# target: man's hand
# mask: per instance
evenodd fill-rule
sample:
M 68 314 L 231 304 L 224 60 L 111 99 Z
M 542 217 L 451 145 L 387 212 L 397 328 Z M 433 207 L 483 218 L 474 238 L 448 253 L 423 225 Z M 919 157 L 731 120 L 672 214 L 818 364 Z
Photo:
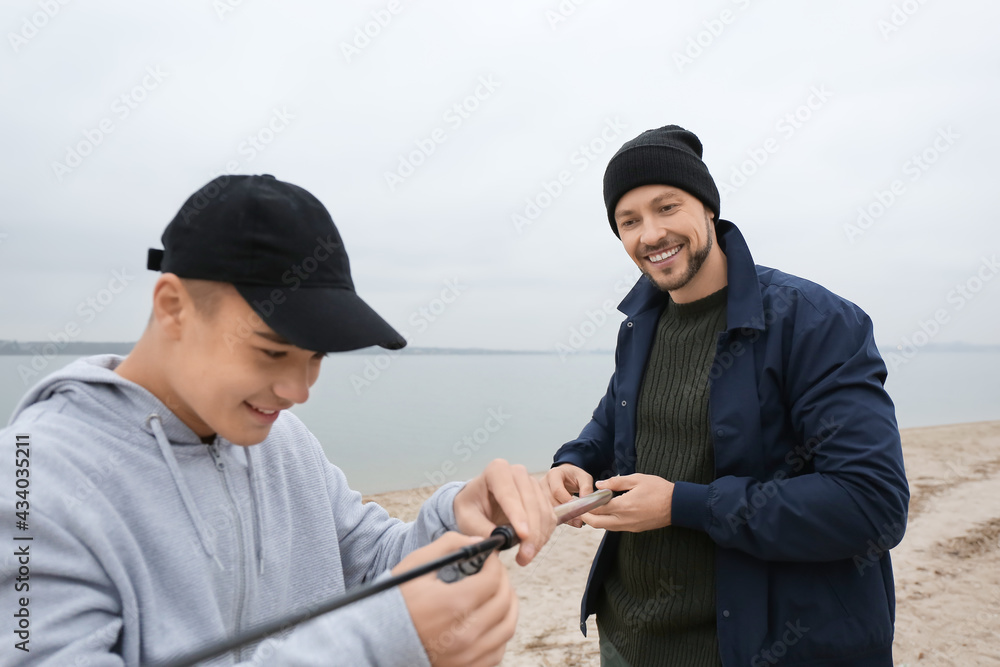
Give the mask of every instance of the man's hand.
M 593 492 L 593 479 L 591 475 L 581 468 L 571 464 L 563 464 L 549 470 L 543 481 L 544 486 L 550 497 L 550 501 L 554 506 L 563 504 L 572 500 L 574 493 L 582 497 Z M 577 528 L 583 527 L 583 518 L 577 517 L 566 523 Z
M 597 489 L 610 489 L 614 491 L 628 491 L 622 495 L 614 498 L 605 505 L 581 516 L 585 523 L 595 528 L 627 532 L 641 532 L 669 526 L 671 522 L 672 496 L 675 484 L 655 475 L 633 474 L 625 476 L 618 476 L 596 482 Z
M 467 535 L 488 536 L 498 525 L 511 524 L 521 543 L 515 560 L 522 566 L 527 565 L 548 540 L 556 525 L 556 518 L 547 494 L 540 483 L 529 475 L 523 465 L 511 465 L 500 458 L 490 463 L 482 474 L 470 480 L 455 498 L 454 508 L 457 524 L 462 533 Z
M 479 573 L 449 584 L 438 579 L 435 571 L 401 585 L 400 589 L 415 627 L 433 667 L 492 667 L 501 661 L 508 641 L 513 635 L 516 627 L 518 599 L 510 585 L 506 569 L 494 553 L 487 559 Z M 449 532 L 434 542 L 409 554 L 393 570 L 394 575 L 450 553 L 481 540 Z

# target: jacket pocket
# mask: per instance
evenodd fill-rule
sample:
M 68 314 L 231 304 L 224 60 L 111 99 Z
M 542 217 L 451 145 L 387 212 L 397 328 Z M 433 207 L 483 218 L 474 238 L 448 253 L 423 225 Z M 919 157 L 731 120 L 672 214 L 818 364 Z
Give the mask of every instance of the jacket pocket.
M 888 614 L 880 568 L 871 568 L 860 575 L 850 560 L 807 563 L 771 563 L 771 598 L 769 606 L 768 637 L 765 647 L 777 646 L 787 653 L 786 661 L 790 663 L 854 655 L 891 644 L 892 624 Z

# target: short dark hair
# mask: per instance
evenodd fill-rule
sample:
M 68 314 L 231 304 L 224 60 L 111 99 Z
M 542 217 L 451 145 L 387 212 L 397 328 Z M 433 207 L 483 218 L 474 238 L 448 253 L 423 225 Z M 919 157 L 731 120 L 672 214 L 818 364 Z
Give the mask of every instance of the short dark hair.
M 226 283 L 216 281 L 186 278 L 179 279 L 191 297 L 197 312 L 210 320 L 218 310 L 219 302 L 223 295 L 223 289 Z

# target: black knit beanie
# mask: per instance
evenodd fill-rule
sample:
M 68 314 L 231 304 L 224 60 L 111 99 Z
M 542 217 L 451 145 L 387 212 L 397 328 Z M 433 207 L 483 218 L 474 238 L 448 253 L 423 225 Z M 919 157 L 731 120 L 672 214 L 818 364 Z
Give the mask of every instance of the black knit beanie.
M 702 144 L 696 135 L 676 125 L 669 125 L 661 128 L 648 130 L 623 145 L 611 159 L 605 172 L 603 189 L 609 222 L 614 233 L 619 236 L 613 212 L 618 202 L 630 190 L 645 185 L 660 184 L 676 187 L 698 198 L 704 206 L 715 214 L 715 221 L 719 221 L 720 203 L 720 194 L 708 168 L 702 160 Z

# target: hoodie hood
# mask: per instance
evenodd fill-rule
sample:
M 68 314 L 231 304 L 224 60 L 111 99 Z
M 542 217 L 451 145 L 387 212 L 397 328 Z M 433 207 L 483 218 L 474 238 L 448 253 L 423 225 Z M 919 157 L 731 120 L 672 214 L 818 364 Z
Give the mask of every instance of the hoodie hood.
M 125 358 L 119 355 L 109 354 L 81 358 L 44 378 L 29 390 L 15 408 L 8 423 L 12 424 L 21 413 L 37 403 L 41 403 L 62 392 L 76 392 L 97 404 L 94 408 L 106 410 L 114 420 L 130 431 L 137 426 L 154 438 L 186 508 L 187 513 L 197 532 L 203 549 L 221 567 L 215 552 L 207 523 L 199 511 L 189 487 L 185 480 L 173 451 L 173 447 L 205 447 L 205 456 L 215 456 L 208 450 L 225 445 L 241 448 L 246 458 L 253 514 L 258 569 L 263 573 L 263 502 L 250 448 L 233 445 L 217 435 L 211 444 L 206 445 L 196 433 L 181 420 L 161 401 L 145 388 L 113 372 Z
M 147 433 L 154 435 L 153 428 L 144 422 L 150 414 L 159 414 L 164 435 L 173 443 L 180 445 L 204 445 L 199 436 L 176 416 L 154 395 L 143 387 L 113 372 L 124 359 L 121 355 L 108 354 L 81 358 L 42 379 L 26 393 L 14 410 L 8 423 L 12 424 L 20 414 L 34 404 L 42 402 L 61 392 L 80 392 L 99 404 L 117 417 L 119 422 L 126 422 L 133 425 L 140 424 Z

